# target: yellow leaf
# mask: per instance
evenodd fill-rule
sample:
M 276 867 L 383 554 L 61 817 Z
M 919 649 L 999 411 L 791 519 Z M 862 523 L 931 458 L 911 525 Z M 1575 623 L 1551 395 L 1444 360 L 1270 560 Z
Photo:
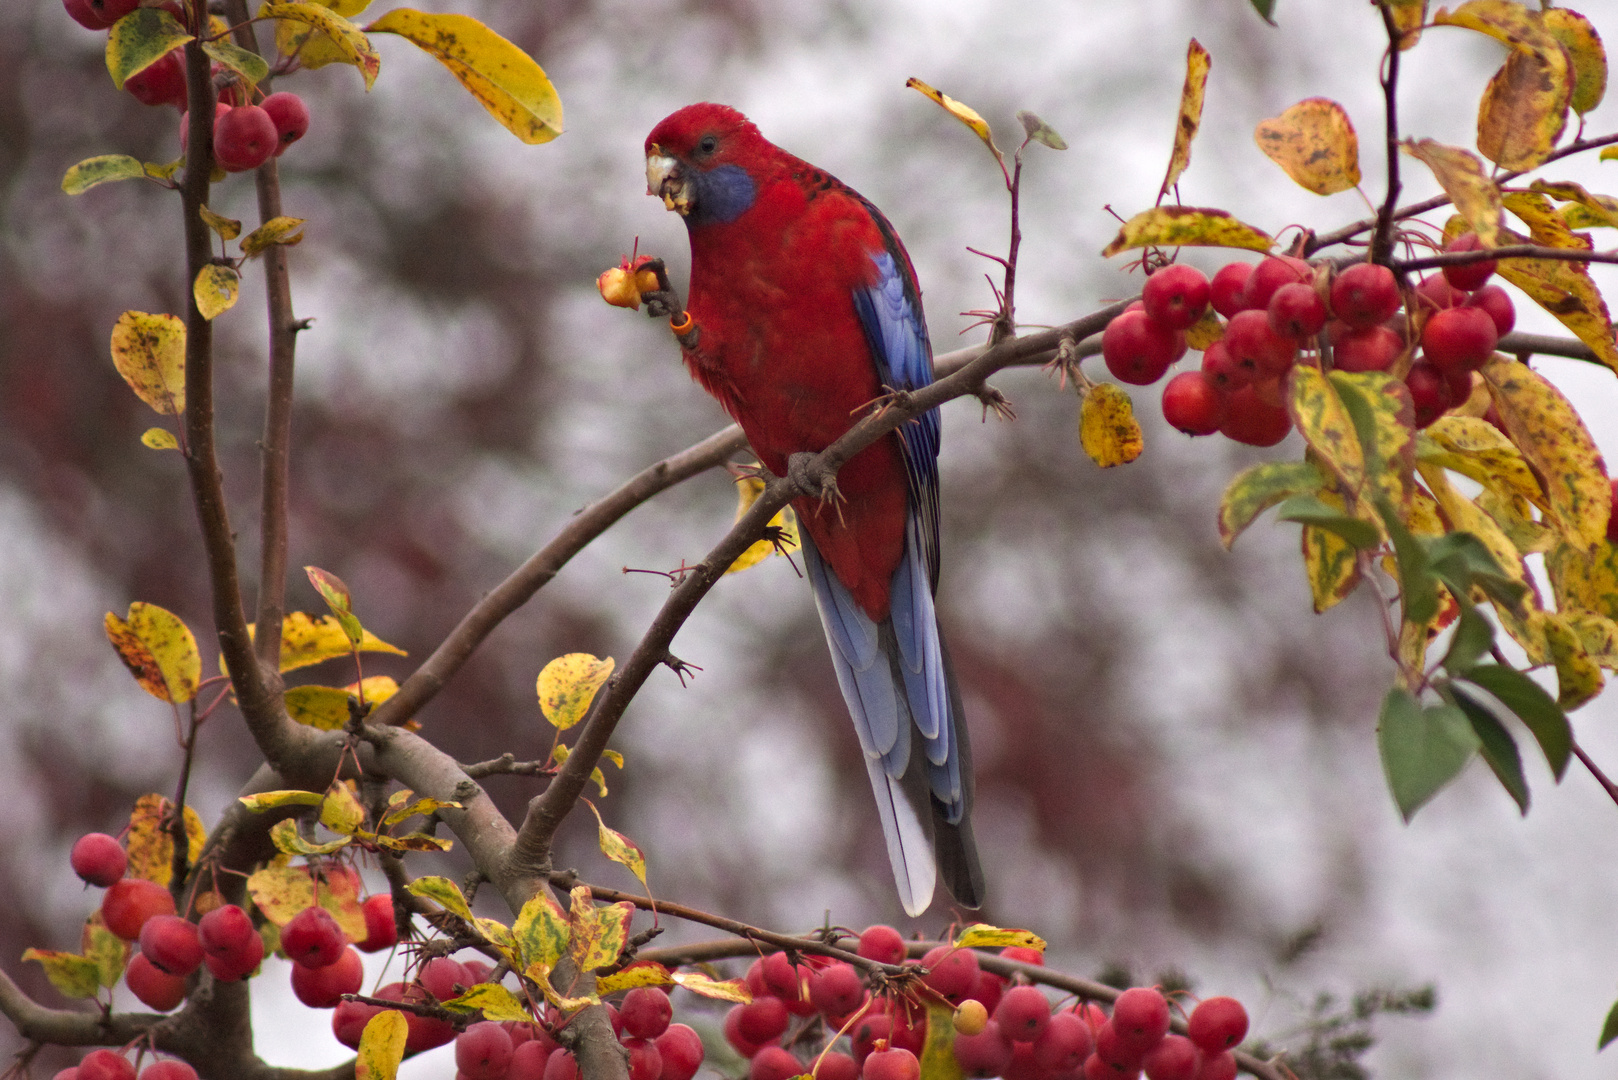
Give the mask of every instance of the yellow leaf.
M 318 842 L 306 839 L 300 831 L 296 821 L 292 819 L 283 819 L 274 823 L 269 830 L 271 840 L 276 849 L 284 854 L 308 856 L 332 854 L 351 843 L 352 837 L 344 835 L 330 841 Z
M 299 912 L 317 902 L 333 915 L 349 940 L 357 941 L 365 939 L 367 931 L 358 893 L 360 884 L 358 875 L 346 867 L 327 867 L 323 880 L 318 880 L 311 867 L 287 865 L 283 858 L 256 871 L 248 877 L 247 888 L 253 902 L 275 926 L 282 926 Z
M 1458 211 L 1487 247 L 1498 246 L 1502 212 L 1501 194 L 1497 185 L 1486 175 L 1477 157 L 1464 149 L 1444 145 L 1430 138 L 1417 141 L 1405 140 L 1401 145 L 1402 150 L 1426 164 Z
M 354 1069 L 355 1080 L 394 1080 L 405 1052 L 408 1029 L 407 1020 L 403 1013 L 394 1009 L 385 1009 L 370 1018 L 363 1030 Z
M 353 615 L 351 594 L 345 583 L 334 574 L 314 566 L 305 566 L 306 575 L 328 605 L 345 635 L 351 648 L 357 648 L 364 639 L 365 633 L 358 619 Z
M 954 1026 L 954 1005 L 940 1004 L 936 998 L 926 1002 L 926 1036 L 920 1056 L 921 1074 L 929 1080 L 963 1080 L 965 1073 L 954 1052 L 955 1031 Z
M 1548 510 L 1549 503 L 1538 481 L 1515 445 L 1490 422 L 1477 418 L 1445 415 L 1426 428 L 1417 444 L 1420 460 L 1433 462 L 1472 479 L 1503 495 L 1523 497 L 1535 505 Z
M 1507 431 L 1527 461 L 1545 481 L 1550 516 L 1565 539 L 1582 550 L 1588 551 L 1605 538 L 1612 498 L 1611 489 L 1599 450 L 1578 414 L 1558 389 L 1527 366 L 1497 356 L 1481 369 Z
M 1315 455 L 1334 473 L 1347 491 L 1358 493 L 1363 488 L 1366 478 L 1366 461 L 1353 421 L 1335 387 L 1319 369 L 1300 363 L 1292 370 L 1288 407 L 1296 426 Z
M 178 449 L 179 445 L 175 435 L 167 429 L 155 427 L 146 430 L 141 437 L 141 443 L 149 448 L 161 450 L 166 449 Z
M 1126 250 L 1147 246 L 1173 247 L 1188 246 L 1210 246 L 1269 252 L 1274 241 L 1266 234 L 1239 221 L 1222 209 L 1179 206 L 1160 206 L 1138 213 L 1123 225 L 1118 236 L 1101 251 L 1104 258 Z
M 254 88 L 268 76 L 269 71 L 267 62 L 255 52 L 242 48 L 225 39 L 203 41 L 201 49 L 221 67 L 239 75 L 244 91 L 251 95 Z
M 285 672 L 316 664 L 329 659 L 351 655 L 353 648 L 346 633 L 334 615 L 327 615 L 317 618 L 302 612 L 293 612 L 284 617 L 279 671 Z M 403 656 L 408 653 L 382 640 L 366 630 L 357 648 L 363 652 L 380 652 Z M 250 637 L 254 632 L 254 625 L 248 625 Z
M 1228 550 L 1240 534 L 1265 510 L 1295 495 L 1317 493 L 1326 485 L 1326 478 L 1315 464 L 1306 462 L 1270 462 L 1251 466 L 1232 479 L 1222 495 L 1218 522 L 1221 541 Z
M 629 838 L 605 825 L 598 810 L 592 802 L 589 807 L 598 819 L 598 844 L 602 852 L 610 859 L 629 868 L 643 886 L 647 885 L 645 860 L 642 852 Z
M 444 1007 L 459 1012 L 481 1012 L 486 1020 L 502 1022 L 532 1023 L 534 1018 L 527 1006 L 508 989 L 496 983 L 481 983 L 471 988 L 465 993 L 442 1003 Z
M 103 618 L 107 634 L 122 660 L 145 691 L 162 700 L 177 704 L 188 702 L 196 695 L 201 680 L 201 660 L 196 641 L 188 627 L 178 616 L 154 604 L 135 602 L 129 606 L 126 620 L 110 612 Z
M 980 923 L 970 925 L 962 929 L 953 942 L 956 948 L 1014 947 L 1031 948 L 1043 953 L 1047 945 L 1046 941 L 1033 932 L 1021 929 L 1005 928 Z
M 571 929 L 570 954 L 581 971 L 588 972 L 617 963 L 628 943 L 628 929 L 634 913 L 634 906 L 627 902 L 596 906 L 586 885 L 572 889 L 569 919 Z
M 560 993 L 551 983 L 551 966 L 539 963 L 535 963 L 524 969 L 523 974 L 541 988 L 544 996 L 549 1003 L 565 1014 L 570 1014 L 590 1005 L 598 1004 L 600 1000 L 599 995 L 592 993 L 577 997 L 567 997 Z
M 118 319 L 111 335 L 111 353 L 115 367 L 141 400 L 161 414 L 178 416 L 185 409 L 185 365 L 186 333 L 183 321 L 172 315 L 126 311 Z
M 1353 373 L 1334 371 L 1327 376 L 1353 421 L 1365 462 L 1366 489 L 1355 493 L 1362 497 L 1369 491 L 1402 512 L 1410 504 L 1415 456 L 1415 437 L 1412 402 L 1407 387 L 1403 381 L 1384 372 Z
M 908 79 L 905 87 L 915 89 L 933 101 L 974 132 L 984 143 L 998 160 L 1003 160 L 1001 152 L 995 144 L 988 124 L 978 112 L 963 103 L 946 95 L 922 81 L 913 77 Z
M 301 231 L 306 219 L 278 216 L 265 223 L 246 236 L 241 243 L 242 254 L 249 258 L 255 257 L 271 246 L 277 245 L 290 246 L 298 244 L 304 238 Z
M 395 33 L 407 39 L 438 59 L 500 124 L 526 144 L 540 144 L 554 139 L 563 132 L 563 108 L 555 89 L 541 67 L 524 51 L 477 20 L 466 15 L 425 13 L 403 7 L 390 11 L 370 25 L 371 32 Z
M 1557 702 L 1566 712 L 1578 708 L 1600 693 L 1604 682 L 1604 677 L 1597 662 L 1587 653 L 1576 630 L 1558 614 L 1546 612 L 1543 624 L 1548 652 L 1557 674 L 1558 688 Z
M 1575 112 L 1582 116 L 1594 109 L 1603 100 L 1608 76 L 1606 54 L 1600 37 L 1587 17 L 1566 8 L 1551 8 L 1540 12 L 1544 28 L 1566 49 L 1573 67 L 1574 87 L 1570 103 Z
M 316 3 L 267 3 L 259 9 L 258 18 L 289 20 L 308 25 L 323 34 L 342 61 L 356 67 L 360 71 L 368 91 L 373 84 L 379 69 L 380 59 L 373 46 L 360 28 L 333 10 Z
M 424 876 L 411 881 L 406 889 L 413 894 L 428 899 L 470 923 L 474 917 L 460 889 L 453 881 L 441 876 Z
M 702 996 L 742 1004 L 750 1003 L 752 996 L 742 979 L 734 979 L 721 981 L 713 979 L 699 972 L 685 971 L 673 971 L 670 977 L 675 984 Z
M 366 815 L 351 786 L 352 781 L 339 781 L 332 784 L 321 804 L 320 820 L 329 830 L 346 835 L 351 835 L 363 825 Z
M 1523 556 L 1496 522 L 1472 501 L 1454 490 L 1439 467 L 1432 465 L 1419 466 L 1424 481 L 1437 502 L 1451 530 L 1468 532 L 1481 541 L 1503 570 L 1516 581 L 1532 586 L 1523 563 Z M 1529 603 L 1537 607 L 1537 599 L 1529 599 Z
M 173 804 L 162 795 L 152 793 L 138 797 L 132 812 L 127 841 L 130 876 L 145 879 L 167 887 L 172 879 L 174 844 L 169 817 L 173 811 Z M 187 804 L 184 815 L 188 844 L 188 862 L 194 864 L 206 840 L 206 831 L 198 813 Z
M 1260 122 L 1254 137 L 1263 152 L 1280 166 L 1299 185 L 1319 195 L 1330 195 L 1355 187 L 1360 181 L 1357 136 L 1345 110 L 1336 102 L 1323 98 L 1308 98 L 1290 107 L 1278 117 Z
M 234 306 L 238 298 L 239 276 L 233 268 L 218 264 L 209 264 L 199 271 L 193 287 L 193 295 L 198 311 L 204 319 L 211 320 Z
M 1559 208 L 1557 212 L 1562 226 L 1569 231 L 1592 227 L 1618 227 L 1618 200 L 1611 197 L 1594 195 L 1577 183 L 1537 180 L 1529 185 L 1529 191 L 1544 194 L 1556 200 L 1577 204 Z
M 1301 532 L 1301 552 L 1315 612 L 1322 613 L 1346 598 L 1357 586 L 1361 579 L 1358 550 L 1337 534 L 1326 529 L 1305 525 Z M 1317 495 L 1326 504 L 1340 510 L 1346 509 L 1345 501 L 1336 491 L 1322 490 Z
M 241 233 L 241 224 L 239 220 L 227 218 L 214 212 L 205 205 L 199 208 L 200 215 L 205 223 L 225 241 L 235 239 Z
M 1428 0 L 1390 0 L 1386 5 L 1392 15 L 1394 24 L 1399 32 L 1398 49 L 1403 51 L 1413 47 L 1419 40 L 1422 27 L 1426 24 Z
M 790 551 L 799 547 L 799 541 L 795 516 L 789 507 L 785 507 L 770 519 L 769 526 L 780 531 L 779 550 Z M 778 550 L 777 544 L 766 537 L 749 546 L 727 569 L 725 573 L 734 573 L 750 568 Z M 738 494 L 738 507 L 735 520 L 740 520 L 757 500 L 764 490 L 765 484 L 758 476 L 744 475 L 736 478 Z
M 537 680 L 536 687 L 542 714 L 559 730 L 565 730 L 583 719 L 598 691 L 614 670 L 614 658 L 599 659 L 589 653 L 572 653 L 553 659 L 542 670 Z
M 110 29 L 105 51 L 106 64 L 115 86 L 122 91 L 126 79 L 148 67 L 173 49 L 194 39 L 169 12 L 156 8 L 139 8 L 118 20 Z
M 294 721 L 321 730 L 342 730 L 351 718 L 350 705 L 352 698 L 347 689 L 314 685 L 305 685 L 287 689 L 284 699 L 288 713 Z
M 1193 38 L 1189 43 L 1186 60 L 1186 75 L 1183 85 L 1171 160 L 1160 190 L 1160 197 L 1170 191 L 1189 165 L 1191 157 L 1191 146 L 1200 125 L 1208 76 L 1211 65 L 1211 57 L 1206 48 Z
M 1224 325 L 1215 311 L 1210 306 L 1197 321 L 1185 331 L 1187 345 L 1191 350 L 1204 351 L 1212 344 L 1222 339 L 1224 332 Z
M 567 951 L 572 932 L 567 915 L 545 889 L 541 889 L 523 905 L 512 928 L 517 950 L 525 968 L 538 964 L 549 971 Z
M 1545 564 L 1559 611 L 1569 614 L 1581 610 L 1618 621 L 1618 547 L 1603 539 L 1592 551 L 1579 551 L 1567 542 L 1559 543 L 1546 554 Z
M 29 948 L 22 955 L 23 962 L 39 962 L 51 984 L 64 996 L 77 999 L 94 997 L 100 988 L 100 967 L 94 960 L 75 954 L 58 951 Z
M 99 981 L 102 986 L 110 989 L 116 985 L 126 968 L 130 955 L 130 945 L 108 930 L 98 909 L 87 918 L 81 933 L 81 954 L 97 966 Z
M 66 194 L 78 195 L 102 183 L 138 178 L 147 175 L 146 167 L 138 158 L 115 154 L 92 157 L 79 162 L 68 169 L 64 175 L 61 187 Z
M 1618 372 L 1618 349 L 1613 342 L 1613 327 L 1607 305 L 1584 263 L 1526 258 L 1500 259 L 1498 274 L 1522 290 L 1592 349 L 1600 360 Z M 1546 246 L 1589 249 L 1589 242 L 1572 233 L 1542 194 L 1518 191 L 1505 199 L 1505 206 L 1529 223 L 1533 242 Z M 1530 242 L 1509 230 L 1503 230 L 1502 244 Z
M 624 990 L 647 986 L 656 986 L 663 987 L 677 985 L 675 977 L 659 964 L 645 962 L 634 964 L 610 975 L 602 976 L 597 979 L 596 988 L 599 994 L 607 995 Z
M 1095 383 L 1082 393 L 1079 423 L 1080 443 L 1087 455 L 1101 467 L 1107 468 L 1134 461 L 1143 450 L 1143 438 L 1140 427 L 1133 414 L 1131 401 L 1126 391 L 1113 383 Z
M 1592 612 L 1575 610 L 1562 613 L 1562 618 L 1577 635 L 1585 652 L 1602 667 L 1609 669 L 1618 669 L 1618 621 Z

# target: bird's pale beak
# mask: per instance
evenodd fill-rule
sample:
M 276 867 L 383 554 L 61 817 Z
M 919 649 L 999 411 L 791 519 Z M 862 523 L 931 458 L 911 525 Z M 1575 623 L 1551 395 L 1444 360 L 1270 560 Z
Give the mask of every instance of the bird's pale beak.
M 646 166 L 648 185 L 648 194 L 662 198 L 667 209 L 675 211 L 684 216 L 690 213 L 694 199 L 693 193 L 684 168 L 678 160 L 661 152 L 661 148 L 654 144 L 647 153 Z

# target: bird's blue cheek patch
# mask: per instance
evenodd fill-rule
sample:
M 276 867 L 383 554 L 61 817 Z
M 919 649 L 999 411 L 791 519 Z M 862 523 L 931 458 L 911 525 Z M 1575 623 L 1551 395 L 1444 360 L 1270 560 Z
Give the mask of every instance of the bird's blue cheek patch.
M 696 175 L 697 196 L 692 214 L 685 220 L 691 225 L 731 222 L 753 205 L 756 189 L 752 178 L 741 166 L 729 164 Z

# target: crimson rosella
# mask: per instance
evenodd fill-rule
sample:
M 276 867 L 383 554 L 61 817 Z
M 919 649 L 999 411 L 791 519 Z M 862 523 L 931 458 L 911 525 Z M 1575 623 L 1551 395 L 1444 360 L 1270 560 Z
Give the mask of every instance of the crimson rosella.
M 690 324 L 676 327 L 690 372 L 741 425 L 761 463 L 776 475 L 788 476 L 795 455 L 817 453 L 846 432 L 865 408 L 890 390 L 914 390 L 932 381 L 932 357 L 914 270 L 891 224 L 872 204 L 830 175 L 774 146 L 739 112 L 718 104 L 697 104 L 679 110 L 654 127 L 645 144 L 649 192 L 683 216 L 693 257 L 687 308 Z M 941 421 L 934 409 L 853 457 L 835 476 L 836 499 L 796 499 L 805 562 L 841 689 L 859 734 L 902 904 L 914 916 L 930 905 L 938 875 L 958 902 L 975 908 L 983 901 L 983 878 L 970 826 L 973 780 L 961 699 L 933 609 L 939 566 L 938 452 Z

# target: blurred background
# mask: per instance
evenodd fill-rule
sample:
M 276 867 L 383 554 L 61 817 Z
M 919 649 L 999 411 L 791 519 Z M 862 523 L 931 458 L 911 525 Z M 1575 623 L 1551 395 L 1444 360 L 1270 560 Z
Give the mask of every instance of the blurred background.
M 1221 206 L 1274 235 L 1295 224 L 1327 231 L 1368 212 L 1353 191 L 1322 200 L 1293 185 L 1252 143 L 1253 125 L 1308 95 L 1339 100 L 1359 127 L 1367 196 L 1382 198 L 1381 28 L 1370 6 L 1281 3 L 1272 29 L 1243 0 L 1012 4 L 981 0 L 766 3 L 761 0 L 461 0 L 424 6 L 474 14 L 536 56 L 560 89 L 568 132 L 539 148 L 518 145 L 435 63 L 402 40 L 379 35 L 382 75 L 368 95 L 352 68 L 331 67 L 283 81 L 312 107 L 311 133 L 281 159 L 286 212 L 309 220 L 291 260 L 300 336 L 291 565 L 319 564 L 347 580 L 366 626 L 421 659 L 485 592 L 592 498 L 725 424 L 660 325 L 601 303 L 592 282 L 637 242 L 684 279 L 684 229 L 645 193 L 641 141 L 660 117 L 696 99 L 735 104 L 776 143 L 828 169 L 886 210 L 915 259 L 939 353 L 982 340 L 963 312 L 991 304 L 983 251 L 1005 250 L 1008 205 L 998 169 L 971 134 L 903 83 L 914 75 L 977 108 L 1014 147 L 1018 108 L 1043 116 L 1072 148 L 1027 153 L 1018 316 L 1028 326 L 1061 323 L 1138 289 L 1141 278 L 1098 256 L 1118 222 L 1153 203 L 1170 147 L 1189 37 L 1214 56 L 1203 126 L 1180 190 L 1186 204 Z M 1536 804 L 1525 820 L 1479 764 L 1404 827 L 1384 789 L 1374 741 L 1375 711 L 1390 674 L 1375 608 L 1363 594 L 1316 618 L 1296 557 L 1296 528 L 1262 523 L 1226 554 L 1214 534 L 1218 494 L 1240 466 L 1299 454 L 1296 437 L 1268 452 L 1179 436 L 1161 423 L 1152 389 L 1134 393 L 1148 436 L 1139 462 L 1103 473 L 1077 447 L 1075 395 L 1038 370 L 998 376 L 1018 419 L 984 422 L 974 401 L 945 408 L 943 619 L 966 694 L 978 769 L 978 835 L 992 889 L 988 921 L 1033 928 L 1051 941 L 1053 963 L 1086 976 L 1122 965 L 1143 981 L 1178 968 L 1202 991 L 1242 997 L 1261 1036 L 1294 1044 L 1317 994 L 1437 985 L 1434 1015 L 1386 1022 L 1365 1062 L 1384 1077 L 1597 1076 L 1596 1033 L 1618 987 L 1618 810 L 1577 765 L 1558 788 L 1535 753 L 1524 754 Z M 123 182 L 71 199 L 59 190 L 65 168 L 96 153 L 176 157 L 178 118 L 113 91 L 97 35 L 70 21 L 58 0 L 17 0 L 0 6 L 0 781 L 8 807 L 0 834 L 0 964 L 46 1002 L 60 1003 L 22 949 L 72 946 L 92 904 L 67 869 L 67 846 L 87 829 L 118 830 L 139 793 L 173 792 L 179 758 L 166 708 L 137 689 L 102 637 L 101 615 L 147 600 L 186 617 L 211 657 L 208 605 L 180 458 L 139 446 L 152 417 L 112 371 L 107 335 L 121 310 L 181 311 L 185 287 L 177 198 L 152 185 Z M 897 906 L 871 799 L 805 582 L 778 558 L 718 586 L 674 644 L 697 678 L 654 675 L 615 739 L 628 761 L 601 810 L 647 851 L 656 895 L 784 930 L 885 921 L 936 935 L 950 918 L 942 906 L 912 924 Z M 699 559 L 729 525 L 736 500 L 729 476 L 715 470 L 640 508 L 506 623 L 420 718 L 428 735 L 464 762 L 549 749 L 532 690 L 539 667 L 563 651 L 626 657 L 667 591 L 656 571 Z M 249 598 L 255 589 L 256 461 L 265 355 L 261 278 L 247 269 L 242 304 L 220 320 L 220 439 Z M 1495 43 L 1461 30 L 1434 30 L 1405 60 L 1400 106 L 1405 133 L 1471 146 L 1477 96 L 1503 56 Z M 293 1002 L 277 969 L 258 983 L 259 1047 L 272 1063 L 320 1065 L 343 1060 L 326 1022 Z M 256 763 L 236 716 L 224 709 L 205 730 L 191 798 L 212 822 Z M 1610 456 L 1618 452 L 1618 397 L 1610 371 L 1551 358 L 1536 365 L 1571 394 Z M 1618 768 L 1618 707 L 1601 698 L 1574 717 L 1579 738 L 1598 760 Z M 558 859 L 604 885 L 634 886 L 575 821 Z M 216 189 L 215 210 L 256 221 L 252 181 L 238 175 Z M 537 788 L 528 779 L 494 778 L 487 786 L 514 817 Z M 1557 164 L 1546 175 L 1612 189 L 1594 161 Z M 408 1078 L 452 1074 L 443 1050 L 406 1065 Z M 1437 191 L 1420 166 L 1406 158 L 1406 201 Z M 288 607 L 323 609 L 299 574 Z M 407 675 L 411 661 L 376 658 L 365 672 Z M 1593 134 L 1618 127 L 1611 102 L 1589 118 Z M 1553 330 L 1519 297 L 1519 328 Z M 1611 10 L 1588 5 L 1599 29 L 1618 41 Z M 1211 272 L 1224 258 L 1191 250 L 1185 258 Z M 462 873 L 453 856 L 415 871 Z

